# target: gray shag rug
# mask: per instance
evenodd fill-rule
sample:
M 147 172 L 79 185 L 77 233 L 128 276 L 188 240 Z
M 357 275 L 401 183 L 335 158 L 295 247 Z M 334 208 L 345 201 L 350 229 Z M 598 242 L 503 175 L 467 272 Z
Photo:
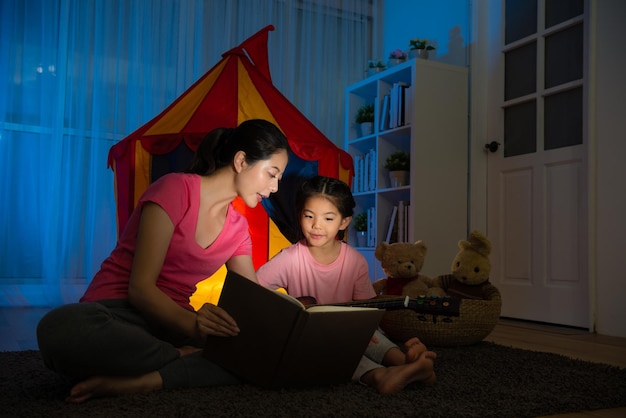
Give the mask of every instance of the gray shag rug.
M 439 354 L 436 363 L 437 383 L 430 388 L 415 383 L 396 395 L 380 395 L 371 388 L 351 383 L 324 387 L 272 390 L 259 388 L 251 385 L 173 390 L 108 398 L 93 399 L 83 404 L 68 404 L 63 401 L 71 385 L 69 381 L 45 368 L 38 351 L 0 352 L 0 416 L 13 417 L 317 417 L 473 417 L 522 418 L 608 408 L 626 407 L 626 369 L 571 359 L 555 354 L 534 352 L 482 342 L 474 346 L 432 348 Z

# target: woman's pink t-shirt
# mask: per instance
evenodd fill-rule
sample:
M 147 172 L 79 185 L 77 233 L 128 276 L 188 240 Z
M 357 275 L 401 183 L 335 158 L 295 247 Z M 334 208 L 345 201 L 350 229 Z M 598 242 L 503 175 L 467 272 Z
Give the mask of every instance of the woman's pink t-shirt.
M 157 287 L 183 307 L 190 309 L 189 298 L 196 290 L 196 284 L 212 275 L 231 257 L 241 255 L 251 255 L 252 247 L 246 218 L 229 205 L 224 227 L 214 242 L 208 248 L 202 248 L 195 239 L 200 201 L 200 191 L 201 177 L 195 174 L 171 173 L 162 177 L 148 187 L 131 216 L 115 248 L 110 255 L 102 264 L 80 301 L 87 302 L 107 299 L 126 298 L 128 294 L 128 285 L 141 214 L 141 208 L 145 202 L 154 202 L 164 209 L 174 224 L 174 232 L 160 273 L 156 283 Z
M 325 304 L 340 303 L 372 298 L 376 296 L 369 277 L 367 263 L 364 257 L 357 251 L 342 241 L 339 257 L 330 264 L 320 264 L 311 255 L 305 240 L 301 240 L 297 243 L 287 247 L 258 269 L 257 276 L 260 284 L 273 289 L 282 288 L 286 289 L 289 295 L 296 297 L 311 296 L 316 298 L 318 304 Z

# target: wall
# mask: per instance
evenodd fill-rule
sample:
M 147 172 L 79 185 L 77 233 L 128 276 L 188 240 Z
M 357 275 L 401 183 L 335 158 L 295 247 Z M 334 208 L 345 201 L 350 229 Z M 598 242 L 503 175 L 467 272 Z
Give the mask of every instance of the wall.
M 390 52 L 396 49 L 407 51 L 409 47 L 409 40 L 413 38 L 426 38 L 437 48 L 429 53 L 429 59 L 460 66 L 468 66 L 467 49 L 470 31 L 469 18 L 469 0 L 442 0 L 436 1 L 414 0 L 385 0 L 383 4 L 383 35 L 382 50 L 379 57 L 372 57 L 386 61 Z
M 626 156 L 626 106 L 623 101 L 626 96 L 626 83 L 624 79 L 626 72 L 626 58 L 621 51 L 626 34 L 626 3 L 622 0 L 592 0 L 592 17 L 597 16 L 591 25 L 592 37 L 592 81 L 590 89 L 591 108 L 589 133 L 592 146 L 590 168 L 592 185 L 595 189 L 595 206 L 593 193 L 590 197 L 592 218 L 590 222 L 595 223 L 596 234 L 595 247 L 592 239 L 591 258 L 593 267 L 595 261 L 596 281 L 596 331 L 601 334 L 626 337 L 626 304 L 624 300 L 626 293 L 626 278 L 624 265 L 626 241 L 626 199 L 622 182 L 626 175 L 624 160 Z

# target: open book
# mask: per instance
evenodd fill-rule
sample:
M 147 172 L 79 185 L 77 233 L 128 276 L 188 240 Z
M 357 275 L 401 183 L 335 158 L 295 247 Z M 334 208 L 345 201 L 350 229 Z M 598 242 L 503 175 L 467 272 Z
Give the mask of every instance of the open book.
M 223 337 L 209 336 L 204 351 L 205 357 L 249 382 L 268 387 L 313 385 L 349 382 L 385 311 L 374 308 L 318 305 L 307 309 L 295 298 L 261 286 L 233 272 L 228 271 L 218 304 L 235 319 L 240 329 L 239 335 L 234 337 Z

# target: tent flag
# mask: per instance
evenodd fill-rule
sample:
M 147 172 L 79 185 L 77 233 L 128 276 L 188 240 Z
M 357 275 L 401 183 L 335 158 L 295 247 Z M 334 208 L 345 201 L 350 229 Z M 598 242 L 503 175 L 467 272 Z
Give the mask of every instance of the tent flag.
M 342 179 L 350 185 L 354 171 L 352 157 L 327 138 L 291 103 L 284 97 L 272 83 L 269 69 L 268 50 L 268 35 L 275 27 L 268 25 L 236 47 L 224 53 L 221 60 L 155 117 L 110 148 L 107 165 L 114 170 L 118 233 L 122 231 L 138 200 L 150 183 L 166 173 L 185 170 L 200 142 L 207 133 L 218 127 L 234 127 L 246 120 L 258 118 L 273 122 L 286 136 L 292 151 L 286 172 L 277 192 L 268 201 L 253 210 L 240 203 L 235 207 L 248 218 L 253 244 L 253 260 L 256 268 L 298 236 L 296 220 L 292 210 L 293 189 L 303 177 L 319 174 Z

